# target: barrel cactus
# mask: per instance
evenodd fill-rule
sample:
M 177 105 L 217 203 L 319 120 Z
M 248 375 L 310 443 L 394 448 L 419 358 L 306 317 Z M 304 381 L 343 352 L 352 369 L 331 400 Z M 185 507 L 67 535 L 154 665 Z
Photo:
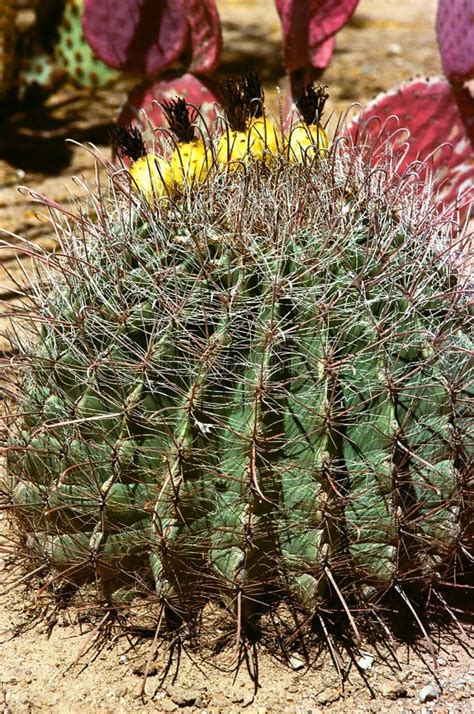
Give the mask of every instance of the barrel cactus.
M 17 329 L 19 397 L 7 447 L 8 475 L 3 487 L 23 554 L 36 578 L 84 591 L 96 585 L 101 597 L 116 604 L 139 593 L 150 595 L 172 621 L 193 621 L 206 604 L 219 603 L 245 627 L 279 604 L 298 613 L 340 612 L 357 629 L 357 613 L 375 610 L 391 593 L 421 608 L 423 595 L 468 577 L 466 555 L 472 547 L 472 497 L 468 483 L 473 461 L 472 386 L 472 322 L 466 281 L 455 267 L 448 248 L 457 228 L 435 214 L 414 170 L 395 179 L 388 155 L 385 171 L 371 169 L 359 147 L 335 140 L 326 154 L 314 150 L 311 162 L 290 163 L 285 155 L 243 162 L 241 171 L 226 171 L 216 161 L 203 182 L 184 182 L 175 195 L 160 194 L 151 203 L 109 167 L 108 188 L 102 185 L 75 214 L 39 197 L 53 215 L 61 250 L 53 259 L 36 251 L 43 279 L 28 293 L 28 333 Z M 214 157 L 217 140 L 210 137 L 208 151 Z

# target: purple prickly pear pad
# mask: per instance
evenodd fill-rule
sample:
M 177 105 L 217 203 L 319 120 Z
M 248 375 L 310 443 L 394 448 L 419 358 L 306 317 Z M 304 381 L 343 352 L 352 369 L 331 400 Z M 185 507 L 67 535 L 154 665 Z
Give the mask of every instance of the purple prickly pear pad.
M 333 48 L 326 42 L 337 33 L 350 18 L 358 4 L 358 0 L 276 0 L 276 6 L 281 20 L 283 31 L 284 57 L 285 65 L 288 71 L 298 70 L 308 64 L 320 68 L 329 64 Z
M 210 73 L 216 68 L 220 61 L 222 46 L 222 36 L 219 17 L 215 0 L 186 0 L 186 15 L 190 30 L 191 60 L 189 66 L 190 71 L 198 73 Z
M 367 146 L 369 160 L 376 165 L 384 151 L 384 143 L 387 139 L 398 155 L 397 171 L 402 173 L 414 162 L 425 162 L 425 168 L 431 172 L 438 203 L 445 205 L 455 202 L 460 194 L 464 195 L 462 202 L 465 206 L 472 198 L 472 188 L 474 181 L 474 100 L 467 89 L 454 88 L 445 78 L 435 78 L 417 79 L 407 82 L 388 92 L 380 95 L 364 109 L 357 119 L 348 129 L 353 138 Z
M 82 22 L 85 36 L 96 54 L 110 66 L 124 71 L 152 76 L 174 62 L 183 50 L 187 35 L 187 29 L 185 0 L 99 0 L 85 0 Z
M 459 84 L 474 77 L 474 0 L 439 0 L 436 24 L 436 28 L 443 69 L 450 82 Z

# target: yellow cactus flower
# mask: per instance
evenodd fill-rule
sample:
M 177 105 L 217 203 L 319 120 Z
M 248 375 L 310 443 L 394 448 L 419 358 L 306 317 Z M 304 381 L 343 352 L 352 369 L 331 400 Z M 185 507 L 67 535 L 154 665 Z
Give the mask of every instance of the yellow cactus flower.
M 185 184 L 192 185 L 204 181 L 212 165 L 212 156 L 202 139 L 198 138 L 190 116 L 189 107 L 183 98 L 175 98 L 177 99 L 161 104 L 166 115 L 171 130 L 177 138 L 177 145 L 173 152 L 170 161 L 171 170 L 175 184 L 181 189 Z
M 317 154 L 322 157 L 328 149 L 329 141 L 326 133 L 323 127 L 319 123 L 315 125 L 308 125 L 304 123 L 300 123 L 291 129 L 289 135 L 286 146 L 287 155 L 290 162 L 295 163 L 300 163 L 311 162 Z
M 174 187 L 174 181 L 169 162 L 162 157 L 147 151 L 141 133 L 136 127 L 128 126 L 120 126 L 115 129 L 112 141 L 118 154 L 131 160 L 129 171 L 132 186 L 134 190 L 144 196 L 149 205 L 153 205 L 154 201 L 161 197 L 172 194 Z
M 278 154 L 280 146 L 279 133 L 269 118 L 264 114 L 264 93 L 259 76 L 255 73 L 250 73 L 242 78 L 243 92 L 248 109 L 248 131 L 252 138 L 255 134 L 262 143 L 264 156 L 257 158 L 267 158 L 271 155 Z
M 277 129 L 268 117 L 264 116 L 251 120 L 249 130 L 251 136 L 254 134 L 262 141 L 264 153 L 268 155 L 276 155 L 280 153 L 280 146 L 281 144 L 280 135 Z
M 246 161 L 251 158 L 258 159 L 262 159 L 264 155 L 265 149 L 264 142 L 257 132 L 252 132 L 248 130 L 237 130 L 227 129 L 220 138 L 217 145 L 216 156 L 218 164 L 225 166 L 228 164 L 233 168 L 237 168 L 241 163 Z
M 217 162 L 222 165 L 229 164 L 235 167 L 249 159 L 266 160 L 270 155 L 278 153 L 280 144 L 277 130 L 272 123 L 264 114 L 264 95 L 258 75 L 254 72 L 236 79 L 229 79 L 220 87 L 228 126 L 219 140 L 217 148 Z
M 192 142 L 179 143 L 172 155 L 170 161 L 170 165 L 173 177 L 175 182 L 178 187 L 182 188 L 185 183 L 195 184 L 204 181 L 210 170 L 212 163 L 212 155 L 207 149 L 202 141 L 196 140 Z
M 328 136 L 320 122 L 328 96 L 324 91 L 324 88 L 319 86 L 315 88 L 311 83 L 305 87 L 303 93 L 295 103 L 303 121 L 291 128 L 285 143 L 285 154 L 290 162 L 299 163 L 312 162 L 317 156 L 322 157 L 326 154 L 329 144 Z
M 152 153 L 148 153 L 131 164 L 129 171 L 131 178 L 133 187 L 144 196 L 148 203 L 152 205 L 156 199 L 171 194 L 174 187 L 174 178 L 170 165 L 164 158 Z

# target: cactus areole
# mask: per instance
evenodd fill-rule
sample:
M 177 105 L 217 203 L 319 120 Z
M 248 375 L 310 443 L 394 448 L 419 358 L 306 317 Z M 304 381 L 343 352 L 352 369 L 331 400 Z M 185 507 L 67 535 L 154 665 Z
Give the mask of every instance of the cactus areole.
M 50 204 L 63 250 L 55 259 L 37 254 L 51 276 L 32 293 L 36 312 L 28 318 L 29 333 L 36 323 L 37 338 L 25 345 L 20 337 L 18 409 L 12 418 L 8 449 L 8 475 L 3 487 L 23 555 L 44 585 L 63 583 L 84 593 L 98 585 L 101 595 L 118 606 L 126 594 L 148 596 L 175 621 L 194 621 L 202 607 L 215 603 L 243 627 L 275 607 L 292 608 L 297 629 L 312 614 L 338 612 L 353 627 L 391 593 L 422 608 L 423 595 L 466 580 L 465 555 L 472 547 L 472 494 L 467 487 L 473 458 L 472 387 L 472 317 L 462 276 L 457 273 L 447 249 L 456 227 L 436 216 L 412 169 L 395 181 L 389 170 L 372 170 L 357 147 L 343 139 L 322 156 L 315 150 L 312 162 L 290 163 L 284 154 L 247 161 L 240 171 L 229 171 L 215 160 L 202 182 L 184 183 L 152 203 L 110 170 L 109 186 L 90 196 L 94 220 L 81 209 L 75 218 Z M 206 139 L 208 154 L 215 156 L 216 138 Z

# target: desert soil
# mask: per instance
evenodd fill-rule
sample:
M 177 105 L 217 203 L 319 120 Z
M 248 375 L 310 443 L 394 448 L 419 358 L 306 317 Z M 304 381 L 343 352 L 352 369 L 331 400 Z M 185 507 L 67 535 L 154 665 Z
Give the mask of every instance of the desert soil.
M 364 645 L 354 659 L 366 664 L 375 659 L 366 671 L 358 668 L 347 652 L 340 655 L 339 673 L 328 655 L 319 657 L 309 668 L 295 655 L 292 668 L 264 651 L 259 652 L 259 687 L 256 693 L 244 665 L 234 678 L 228 650 L 211 658 L 203 652 L 184 652 L 178 670 L 174 659 L 169 675 L 163 678 L 167 660 L 166 649 L 160 649 L 152 662 L 143 697 L 143 674 L 152 641 L 134 642 L 121 638 L 98 650 L 88 648 L 94 644 L 94 625 L 75 611 L 46 615 L 44 601 L 27 587 L 11 590 L 10 556 L 6 551 L 0 569 L 0 710 L 5 714 L 33 712 L 163 712 L 183 710 L 205 712 L 333 712 L 472 712 L 473 665 L 469 655 L 469 627 L 450 635 L 433 632 L 430 647 L 422 640 L 416 648 L 394 642 L 388 650 Z M 30 195 L 17 189 L 20 183 L 63 203 L 83 190 L 75 175 L 93 182 L 93 167 L 87 152 L 64 142 L 68 137 L 80 142 L 94 142 L 107 155 L 107 132 L 126 96 L 124 87 L 92 96 L 67 86 L 49 99 L 44 110 L 34 114 L 20 113 L 0 119 L 0 225 L 12 245 L 0 249 L 0 332 L 7 326 L 9 306 L 14 303 L 15 279 L 31 266 L 17 251 L 22 239 L 27 238 L 54 250 L 55 242 L 48 222 L 40 216 Z M 338 36 L 337 51 L 323 81 L 329 85 L 331 107 L 336 113 L 348 110 L 353 103 L 366 104 L 374 95 L 414 76 L 441 73 L 434 32 L 436 0 L 362 0 L 353 19 Z M 280 54 L 280 30 L 273 0 L 218 0 L 224 27 L 225 52 L 219 75 L 256 69 L 262 74 L 271 106 L 276 107 L 276 85 L 285 88 Z M 428 685 L 433 698 L 421 704 L 419 694 Z M 8 355 L 8 342 L 0 336 L 0 354 Z M 8 532 L 3 524 L 3 541 L 8 552 Z

